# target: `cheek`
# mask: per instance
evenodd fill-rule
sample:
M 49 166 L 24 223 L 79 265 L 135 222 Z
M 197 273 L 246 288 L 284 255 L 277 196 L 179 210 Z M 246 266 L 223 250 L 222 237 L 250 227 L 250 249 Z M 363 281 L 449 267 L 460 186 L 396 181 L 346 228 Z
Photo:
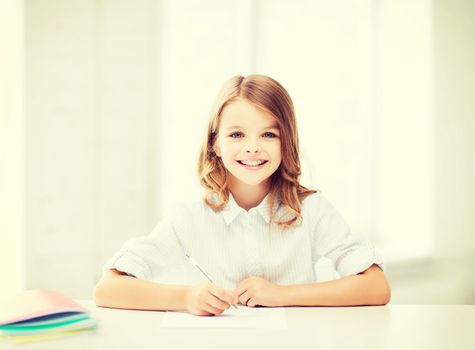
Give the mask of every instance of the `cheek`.
M 238 153 L 240 148 L 239 147 L 238 143 L 228 142 L 222 142 L 220 145 L 220 149 L 224 159 L 224 157 L 233 157 Z
M 220 148 L 221 156 L 220 154 L 222 162 L 227 166 L 225 167 L 231 166 L 234 162 L 235 157 L 236 159 L 236 152 L 235 147 L 232 147 L 232 145 L 226 144 L 222 144 Z
M 226 145 L 220 137 L 218 137 L 215 143 L 214 148 L 215 153 L 220 157 L 223 157 L 223 152 L 225 155 L 226 151 Z
M 279 164 L 282 159 L 282 156 L 280 143 L 274 146 L 272 153 L 273 151 L 273 158 L 279 162 Z

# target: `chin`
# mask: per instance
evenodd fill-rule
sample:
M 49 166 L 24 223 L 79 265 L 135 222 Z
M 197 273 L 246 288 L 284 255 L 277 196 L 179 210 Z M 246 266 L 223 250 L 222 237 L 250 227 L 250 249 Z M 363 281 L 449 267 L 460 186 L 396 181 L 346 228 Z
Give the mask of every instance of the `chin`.
M 260 179 L 252 179 L 238 178 L 239 181 L 249 186 L 258 186 L 263 184 L 268 178 Z
M 249 186 L 257 186 L 261 185 L 263 181 L 257 182 L 241 181 L 244 183 Z
M 266 174 L 268 173 L 250 173 L 247 171 L 242 171 L 242 169 L 232 169 L 229 173 L 231 174 L 234 180 L 239 182 L 242 184 L 249 186 L 261 186 L 266 183 L 266 181 L 270 180 L 272 173 Z

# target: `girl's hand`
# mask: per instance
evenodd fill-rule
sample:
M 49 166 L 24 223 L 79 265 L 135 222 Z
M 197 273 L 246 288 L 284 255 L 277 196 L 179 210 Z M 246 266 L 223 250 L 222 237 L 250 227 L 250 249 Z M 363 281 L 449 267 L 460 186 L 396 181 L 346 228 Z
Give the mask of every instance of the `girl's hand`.
M 240 282 L 234 291 L 234 293 L 238 298 L 241 304 L 253 307 L 257 305 L 264 306 L 283 306 L 280 301 L 285 287 L 283 286 L 272 283 L 260 277 L 253 276 Z
M 191 286 L 188 291 L 186 299 L 187 310 L 194 315 L 205 316 L 218 315 L 222 313 L 232 305 L 237 303 L 237 297 L 231 292 L 211 283 L 201 285 Z

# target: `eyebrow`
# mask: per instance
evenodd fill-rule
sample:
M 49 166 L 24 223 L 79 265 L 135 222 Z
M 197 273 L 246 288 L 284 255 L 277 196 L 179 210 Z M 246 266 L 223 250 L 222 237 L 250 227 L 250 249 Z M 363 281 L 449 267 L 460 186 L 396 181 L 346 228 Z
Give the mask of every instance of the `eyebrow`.
M 278 126 L 277 124 L 274 124 L 267 126 L 261 129 L 263 130 L 274 129 L 279 130 Z M 245 129 L 244 127 L 237 125 L 233 125 L 235 126 L 230 126 L 225 128 L 225 130 L 238 129 Z

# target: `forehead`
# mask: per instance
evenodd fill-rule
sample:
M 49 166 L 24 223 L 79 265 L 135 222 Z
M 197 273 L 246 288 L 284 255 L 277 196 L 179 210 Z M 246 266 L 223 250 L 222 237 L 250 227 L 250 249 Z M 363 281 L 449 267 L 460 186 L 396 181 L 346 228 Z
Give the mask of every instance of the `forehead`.
M 237 99 L 226 106 L 221 113 L 220 128 L 225 128 L 230 126 L 253 127 L 268 127 L 266 126 L 278 127 L 275 118 L 272 114 L 257 107 L 248 101 L 241 99 Z

